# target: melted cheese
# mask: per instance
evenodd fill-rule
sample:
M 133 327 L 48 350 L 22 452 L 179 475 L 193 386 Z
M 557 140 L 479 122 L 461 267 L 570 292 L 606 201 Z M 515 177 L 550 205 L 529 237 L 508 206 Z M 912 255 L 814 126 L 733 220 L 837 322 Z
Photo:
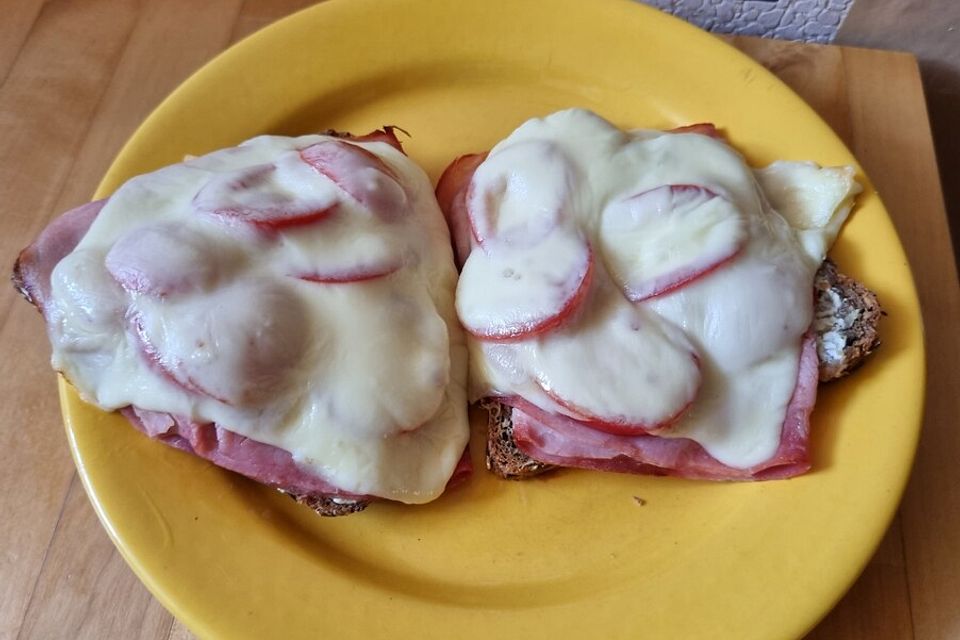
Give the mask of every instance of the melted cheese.
M 583 405 L 593 407 L 592 415 L 623 416 L 623 408 L 641 404 L 659 408 L 671 394 L 699 381 L 695 399 L 678 420 L 657 433 L 662 436 L 692 438 L 723 464 L 745 469 L 772 458 L 779 444 L 781 427 L 797 378 L 801 339 L 811 324 L 813 278 L 859 190 L 850 168 L 824 169 L 808 163 L 780 162 L 755 173 L 727 144 L 702 135 L 641 131 L 623 132 L 588 111 L 570 110 L 526 122 L 494 148 L 471 182 L 471 194 L 506 194 L 513 213 L 527 190 L 538 219 L 543 219 L 541 204 L 559 196 L 535 192 L 540 185 L 564 185 L 557 224 L 575 227 L 599 254 L 589 306 L 615 308 L 630 304 L 662 333 L 680 333 L 696 354 L 700 373 L 678 365 L 677 353 L 650 338 L 652 329 L 638 339 L 636 322 L 617 322 L 586 309 L 568 320 L 562 330 L 505 344 L 471 338 L 471 399 L 492 395 L 520 395 L 545 410 L 583 419 Z M 695 260 L 697 255 L 722 256 L 731 242 L 737 243 L 735 256 L 700 278 L 629 304 L 619 272 L 636 264 L 656 272 L 659 265 Z M 696 216 L 656 215 L 623 213 L 625 201 L 668 185 L 697 185 L 718 196 Z M 497 287 L 496 278 L 461 279 L 459 289 Z M 557 342 L 566 342 L 570 358 L 544 358 L 546 345 L 555 354 Z M 544 389 L 544 377 L 571 397 Z M 618 211 L 616 224 L 604 224 L 608 211 Z M 474 241 L 474 253 L 494 254 Z M 588 348 L 573 349 L 573 343 L 587 338 Z M 644 354 L 644 367 L 637 367 L 637 348 Z M 549 162 L 542 161 L 545 146 L 553 151 Z M 504 157 L 511 160 L 509 168 L 501 169 Z M 652 261 L 645 254 L 664 254 Z
M 299 138 L 263 137 L 130 180 L 111 197 L 80 244 L 54 268 L 49 320 L 54 366 L 66 375 L 86 399 L 109 411 L 128 405 L 221 424 L 232 431 L 291 452 L 297 463 L 346 491 L 413 503 L 428 502 L 442 492 L 466 445 L 466 350 L 452 302 L 456 277 L 446 229 L 425 174 L 401 153 L 383 142 L 354 143 L 377 156 L 394 178 L 371 169 L 360 184 L 392 190 L 379 201 L 403 209 L 382 217 L 298 157 L 298 150 L 333 138 L 307 135 Z M 270 230 L 216 211 L 255 207 L 312 214 L 336 203 L 336 207 L 317 222 Z M 313 276 L 333 282 L 310 281 L 295 276 Z

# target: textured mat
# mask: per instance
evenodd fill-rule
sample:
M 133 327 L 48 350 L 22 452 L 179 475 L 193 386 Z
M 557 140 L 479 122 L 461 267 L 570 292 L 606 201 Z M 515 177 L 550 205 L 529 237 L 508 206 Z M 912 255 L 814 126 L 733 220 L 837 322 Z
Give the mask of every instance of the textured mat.
M 832 42 L 841 23 L 852 5 L 854 0 L 643 0 L 645 3 L 687 20 L 705 29 L 720 33 L 731 33 L 824 43 Z

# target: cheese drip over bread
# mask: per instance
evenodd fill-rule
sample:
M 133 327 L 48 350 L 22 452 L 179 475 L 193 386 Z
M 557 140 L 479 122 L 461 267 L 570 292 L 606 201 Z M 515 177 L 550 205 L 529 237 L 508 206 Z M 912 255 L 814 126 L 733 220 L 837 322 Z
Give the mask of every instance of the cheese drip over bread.
M 771 458 L 778 446 L 787 407 L 796 384 L 802 339 L 813 319 L 813 279 L 859 191 L 852 167 L 822 168 L 811 163 L 782 162 L 754 171 L 726 142 L 698 133 L 622 130 L 588 111 L 570 110 L 526 122 L 492 149 L 472 177 L 465 199 L 471 229 L 469 253 L 458 285 L 457 310 L 470 335 L 472 401 L 489 396 L 520 396 L 543 410 L 572 417 L 605 432 L 693 439 L 717 460 L 732 467 L 747 468 Z M 522 317 L 500 304 L 505 299 L 524 301 Z
M 213 422 L 239 434 L 290 452 L 297 464 L 348 493 L 414 503 L 429 502 L 442 492 L 466 446 L 466 347 L 454 310 L 455 273 L 447 230 L 425 173 L 391 144 L 314 135 L 293 138 L 265 136 L 132 179 L 111 196 L 78 246 L 55 267 L 47 316 L 55 364 L 87 400 L 108 411 L 128 406 L 185 416 L 197 422 Z

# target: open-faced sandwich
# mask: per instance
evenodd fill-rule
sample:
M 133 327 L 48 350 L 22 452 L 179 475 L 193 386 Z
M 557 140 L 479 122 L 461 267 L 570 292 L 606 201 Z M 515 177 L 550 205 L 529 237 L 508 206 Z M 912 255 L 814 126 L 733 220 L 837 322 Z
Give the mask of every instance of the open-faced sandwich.
M 428 503 L 468 469 L 466 408 L 466 348 L 453 306 L 456 275 L 447 231 L 427 177 L 403 152 L 390 127 L 366 136 L 312 135 L 294 138 L 266 136 L 134 178 L 109 197 L 62 214 L 20 255 L 14 270 L 15 285 L 43 314 L 53 349 L 52 363 L 86 400 L 105 410 L 119 410 L 145 434 L 288 493 L 326 516 L 354 512 L 379 498 L 409 503 Z
M 527 477 L 557 466 L 723 480 L 786 478 L 809 470 L 809 421 L 819 381 L 841 376 L 878 344 L 876 325 L 881 312 L 873 293 L 838 272 L 825 258 L 860 189 L 851 167 L 823 168 L 811 163 L 782 162 L 754 171 L 711 125 L 696 125 L 671 131 L 622 131 L 589 111 L 568 110 L 526 122 L 488 153 L 463 156 L 450 165 L 438 184 L 437 195 L 451 228 L 460 272 L 456 302 L 459 319 L 469 334 L 471 380 L 469 395 L 489 410 L 488 467 L 504 477 Z

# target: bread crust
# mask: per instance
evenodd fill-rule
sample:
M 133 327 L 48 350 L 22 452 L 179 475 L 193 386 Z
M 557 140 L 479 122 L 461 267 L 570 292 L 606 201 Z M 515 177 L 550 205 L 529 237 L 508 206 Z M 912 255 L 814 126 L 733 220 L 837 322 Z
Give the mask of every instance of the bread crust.
M 300 494 L 282 489 L 277 489 L 282 493 L 289 496 L 297 502 L 314 510 L 318 515 L 326 517 L 335 517 L 360 512 L 367 508 L 371 501 L 367 500 L 357 500 L 341 499 L 329 496 L 317 494 Z

